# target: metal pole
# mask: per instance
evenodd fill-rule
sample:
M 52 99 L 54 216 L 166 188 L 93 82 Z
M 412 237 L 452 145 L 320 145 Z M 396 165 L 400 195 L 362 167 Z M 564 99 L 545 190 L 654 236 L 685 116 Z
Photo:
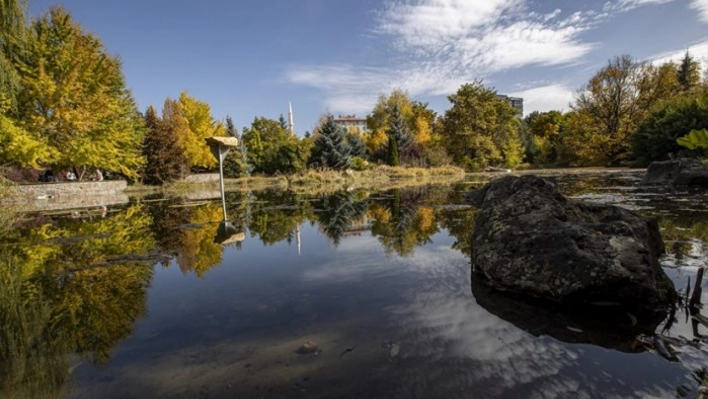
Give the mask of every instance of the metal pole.
M 224 151 L 222 151 L 222 147 L 219 145 L 219 165 L 220 187 L 222 203 L 223 220 L 227 220 L 225 197 L 224 177 L 223 172 L 223 160 L 225 156 L 228 152 L 228 148 Z

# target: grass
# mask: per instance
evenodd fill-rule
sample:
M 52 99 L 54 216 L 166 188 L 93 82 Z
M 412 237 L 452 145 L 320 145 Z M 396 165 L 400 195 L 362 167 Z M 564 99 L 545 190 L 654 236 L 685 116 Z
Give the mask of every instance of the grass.
M 4 231 L 10 228 L 14 224 L 17 219 L 16 213 L 8 206 L 0 206 L 0 231 Z M 11 184 L 10 182 L 1 177 L 0 178 L 0 201 L 4 198 L 11 194 L 9 188 Z
M 463 169 L 451 166 L 431 168 L 379 166 L 361 171 L 353 171 L 316 170 L 310 169 L 293 175 L 265 176 L 254 176 L 242 178 L 225 178 L 225 191 L 254 191 L 272 188 L 284 190 L 288 189 L 298 192 L 316 193 L 331 192 L 343 189 L 351 189 L 398 188 L 402 187 L 435 183 L 453 183 L 464 178 L 465 174 Z M 204 183 L 197 183 L 181 181 L 162 186 L 148 186 L 141 184 L 134 184 L 128 187 L 125 192 L 130 195 L 139 197 L 154 194 L 162 194 L 170 196 L 178 196 L 197 191 L 205 191 L 218 190 L 218 180 Z

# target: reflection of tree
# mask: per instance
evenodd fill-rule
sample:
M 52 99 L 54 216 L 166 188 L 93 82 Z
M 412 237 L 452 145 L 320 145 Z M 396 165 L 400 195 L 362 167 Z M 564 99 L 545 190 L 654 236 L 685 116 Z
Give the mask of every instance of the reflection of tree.
M 469 209 L 453 210 L 447 210 L 441 211 L 439 215 L 441 227 L 445 228 L 451 236 L 455 237 L 456 241 L 452 247 L 471 257 L 472 250 L 471 245 L 471 238 L 474 230 L 474 226 L 477 210 L 470 208 Z
M 316 203 L 316 207 L 321 210 L 317 215 L 321 229 L 326 236 L 331 239 L 334 245 L 338 245 L 345 232 L 350 229 L 355 221 L 363 217 L 367 208 L 367 201 L 358 200 L 354 193 L 346 191 L 340 191 L 325 197 Z
M 430 242 L 430 237 L 438 231 L 434 211 L 430 208 L 417 205 L 420 201 L 421 193 L 416 191 L 408 191 L 402 194 L 400 190 L 391 190 L 392 198 L 384 203 L 373 203 L 368 211 L 373 220 L 372 229 L 372 235 L 376 236 L 389 254 L 394 252 L 402 256 L 407 256 L 412 254 L 416 246 L 425 244 Z
M 262 192 L 254 193 L 255 199 L 250 208 L 250 222 L 248 226 L 251 236 L 259 236 L 264 245 L 272 245 L 281 241 L 291 242 L 294 237 L 296 227 L 306 220 L 312 220 L 312 205 L 291 191 L 275 191 L 267 190 Z
M 222 249 L 220 245 L 214 242 L 214 234 L 218 223 L 223 219 L 222 210 L 218 204 L 210 203 L 198 206 L 186 206 L 186 204 L 170 202 L 165 202 L 154 205 L 151 212 L 155 220 L 153 230 L 162 251 L 175 255 L 178 266 L 183 273 L 194 271 L 198 277 L 203 276 L 208 270 L 217 265 L 221 264 L 222 258 Z
M 665 240 L 667 252 L 675 256 L 677 260 L 683 259 L 689 252 L 695 248 L 699 250 L 704 257 L 708 249 L 706 246 L 708 242 L 708 222 L 702 220 L 697 222 L 691 220 L 684 222 L 679 220 L 669 219 L 662 219 L 660 223 L 662 239 Z M 698 240 L 698 242 L 693 241 Z
M 131 334 L 134 322 L 145 313 L 146 292 L 152 276 L 152 262 L 127 260 L 145 256 L 155 245 L 150 231 L 150 219 L 138 204 L 110 217 L 48 223 L 33 229 L 18 229 L 9 233 L 0 245 L 0 359 L 0 397 L 29 398 L 57 396 L 68 376 L 68 355 L 74 353 L 98 363 L 107 361 L 111 351 L 119 341 Z

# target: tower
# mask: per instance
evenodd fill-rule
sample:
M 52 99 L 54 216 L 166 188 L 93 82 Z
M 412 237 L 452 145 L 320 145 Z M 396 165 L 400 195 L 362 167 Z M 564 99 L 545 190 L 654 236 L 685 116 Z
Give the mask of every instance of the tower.
M 289 102 L 288 122 L 289 133 L 294 136 L 295 134 L 294 123 L 292 107 L 291 102 Z

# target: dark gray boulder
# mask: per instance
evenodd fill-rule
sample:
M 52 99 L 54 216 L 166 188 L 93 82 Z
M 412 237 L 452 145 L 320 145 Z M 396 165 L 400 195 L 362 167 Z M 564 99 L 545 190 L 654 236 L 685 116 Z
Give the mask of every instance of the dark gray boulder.
M 625 305 L 631 307 L 661 309 L 677 300 L 674 285 L 664 273 L 657 260 L 664 250 L 656 219 L 642 217 L 628 210 L 614 206 L 567 200 L 550 181 L 529 175 L 520 177 L 509 176 L 495 180 L 468 195 L 469 202 L 479 209 L 472 239 L 472 269 L 484 275 L 490 284 L 499 289 L 565 303 L 596 303 Z
M 685 185 L 708 185 L 708 167 L 704 166 L 698 159 L 683 158 L 681 159 L 656 162 L 651 163 L 648 168 L 643 184 L 662 184 Z

